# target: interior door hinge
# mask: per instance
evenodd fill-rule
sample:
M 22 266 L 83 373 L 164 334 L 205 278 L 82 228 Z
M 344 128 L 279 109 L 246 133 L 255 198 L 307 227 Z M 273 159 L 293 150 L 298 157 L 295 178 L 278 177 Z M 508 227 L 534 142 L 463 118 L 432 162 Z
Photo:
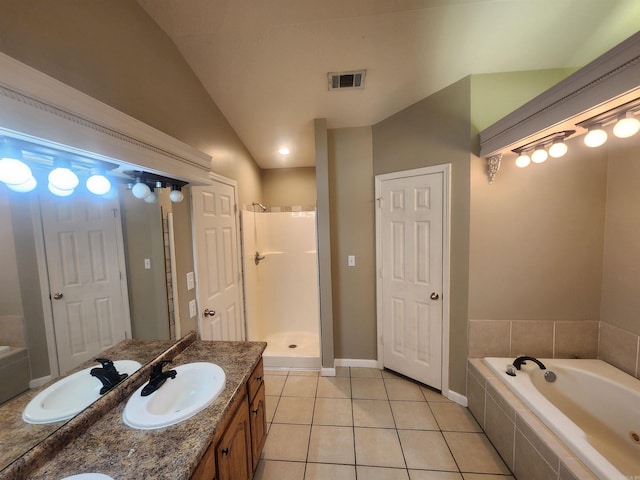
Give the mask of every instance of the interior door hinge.
M 378 208 L 382 208 L 383 204 L 383 197 L 381 196 L 379 197 L 376 198 L 376 199 L 378 203 Z

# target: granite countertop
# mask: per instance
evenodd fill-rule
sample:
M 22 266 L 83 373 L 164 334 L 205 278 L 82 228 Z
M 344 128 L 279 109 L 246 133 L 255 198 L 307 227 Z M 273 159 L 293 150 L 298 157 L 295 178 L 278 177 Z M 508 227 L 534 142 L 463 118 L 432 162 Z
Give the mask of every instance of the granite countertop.
M 196 341 L 176 356 L 171 367 L 197 361 L 210 361 L 222 367 L 226 375 L 226 386 L 218 398 L 208 407 L 189 419 L 172 426 L 155 430 L 139 430 L 128 427 L 123 423 L 122 413 L 126 404 L 126 399 L 106 413 L 83 433 L 78 436 L 56 455 L 38 469 L 29 473 L 28 478 L 36 480 L 53 480 L 80 473 L 93 472 L 103 473 L 117 479 L 164 479 L 186 480 L 192 474 L 216 433 L 216 428 L 230 411 L 230 407 L 239 395 L 247 394 L 243 388 L 266 346 L 264 342 L 222 342 Z
M 2 470 L 12 462 L 46 438 L 61 428 L 68 420 L 45 424 L 28 424 L 22 420 L 22 412 L 32 398 L 53 383 L 61 379 L 57 378 L 40 387 L 32 389 L 0 406 L 0 478 L 3 478 Z M 156 341 L 126 340 L 102 352 L 100 356 L 116 360 L 124 359 L 135 360 L 144 365 L 160 355 L 173 345 L 175 341 Z M 83 369 L 99 365 L 93 361 L 87 361 L 67 374 L 71 374 Z

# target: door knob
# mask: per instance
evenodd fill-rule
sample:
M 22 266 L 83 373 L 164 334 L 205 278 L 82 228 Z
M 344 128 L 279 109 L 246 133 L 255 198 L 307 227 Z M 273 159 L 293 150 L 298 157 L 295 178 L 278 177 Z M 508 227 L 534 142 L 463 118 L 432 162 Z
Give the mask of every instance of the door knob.
M 204 317 L 213 316 L 216 314 L 215 310 L 205 309 L 203 313 Z
M 53 296 L 54 299 L 58 300 L 62 298 L 63 298 L 63 293 L 56 292 L 58 293 L 54 293 Z
M 439 299 L 439 295 L 437 293 L 433 292 L 430 296 L 431 299 L 433 300 L 437 300 Z

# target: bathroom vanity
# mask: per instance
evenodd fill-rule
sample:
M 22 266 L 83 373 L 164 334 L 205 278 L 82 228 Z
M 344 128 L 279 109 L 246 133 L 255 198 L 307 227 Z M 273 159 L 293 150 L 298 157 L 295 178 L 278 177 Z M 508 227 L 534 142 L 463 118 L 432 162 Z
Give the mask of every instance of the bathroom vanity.
M 108 475 L 115 479 L 144 479 L 155 478 L 183 480 L 194 479 L 223 480 L 252 478 L 266 438 L 265 396 L 262 365 L 262 353 L 267 345 L 262 342 L 220 342 L 198 341 L 192 338 L 190 343 L 179 348 L 172 347 L 142 368 L 139 376 L 112 395 L 114 399 L 108 407 L 95 405 L 102 411 L 95 412 L 93 405 L 67 423 L 76 427 L 72 432 L 64 431 L 61 438 L 45 453 L 41 446 L 59 433 L 55 433 L 0 472 L 0 480 L 28 478 L 38 480 L 53 480 L 80 473 L 96 472 Z M 193 362 L 211 362 L 221 366 L 226 375 L 225 388 L 211 404 L 192 417 L 172 426 L 151 430 L 134 429 L 124 424 L 122 414 L 128 399 L 136 389 L 148 380 L 152 365 L 156 360 L 173 359 L 170 368 Z

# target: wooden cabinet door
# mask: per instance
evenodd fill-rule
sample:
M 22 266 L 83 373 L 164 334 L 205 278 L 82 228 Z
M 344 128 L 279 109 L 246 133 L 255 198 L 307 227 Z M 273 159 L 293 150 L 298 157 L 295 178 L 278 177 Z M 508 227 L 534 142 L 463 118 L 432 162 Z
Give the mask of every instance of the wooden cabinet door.
M 215 467 L 215 451 L 214 444 L 211 444 L 208 448 L 193 474 L 190 478 L 190 480 L 215 480 L 216 476 Z
M 248 480 L 252 478 L 253 474 L 253 468 L 251 453 L 251 434 L 247 403 L 246 399 L 240 405 L 233 417 L 229 425 L 218 444 L 216 451 L 216 455 L 218 474 L 218 480 Z
M 262 450 L 266 441 L 267 433 L 265 398 L 265 390 L 264 383 L 262 383 L 256 394 L 256 395 L 251 404 L 249 416 L 250 416 L 252 453 L 253 463 L 253 472 L 256 468 L 259 461 Z

